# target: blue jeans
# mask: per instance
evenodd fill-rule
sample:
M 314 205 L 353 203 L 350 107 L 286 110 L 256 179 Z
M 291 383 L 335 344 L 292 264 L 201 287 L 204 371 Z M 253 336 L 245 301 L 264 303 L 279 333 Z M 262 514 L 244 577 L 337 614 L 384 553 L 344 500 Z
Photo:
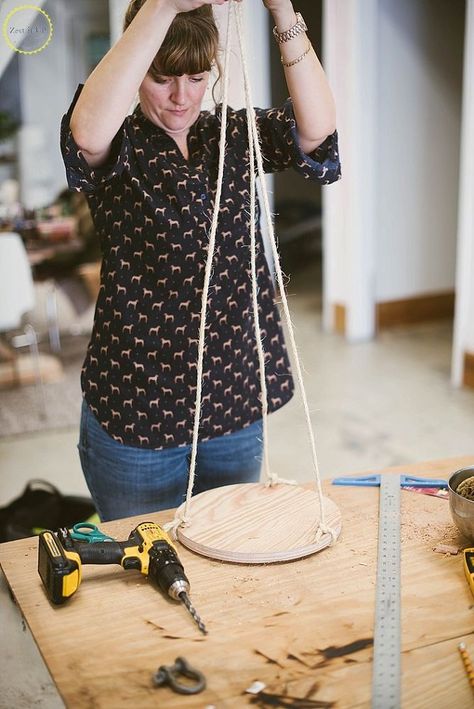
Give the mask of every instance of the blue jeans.
M 98 513 L 102 521 L 178 507 L 185 499 L 188 479 L 191 445 L 160 450 L 144 449 L 124 445 L 114 440 L 100 425 L 84 400 L 83 400 L 78 448 L 83 472 Z M 249 426 L 231 434 L 214 438 L 198 444 L 193 494 L 224 485 L 258 481 L 260 475 L 262 454 L 262 422 L 258 421 Z

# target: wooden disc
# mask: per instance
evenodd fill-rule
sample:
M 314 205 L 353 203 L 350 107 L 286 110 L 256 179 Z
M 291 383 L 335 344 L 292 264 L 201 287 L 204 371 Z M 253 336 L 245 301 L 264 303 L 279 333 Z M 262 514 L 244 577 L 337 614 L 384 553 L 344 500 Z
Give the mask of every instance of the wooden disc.
M 220 560 L 246 564 L 279 562 L 300 558 L 314 553 L 328 546 L 332 537 L 326 533 L 316 542 L 315 537 L 319 520 L 319 499 L 315 491 L 293 485 L 283 484 L 267 487 L 259 482 L 224 486 L 203 492 L 192 498 L 189 508 L 189 524 L 178 528 L 177 535 L 180 542 L 190 549 L 205 556 Z M 339 536 L 341 528 L 341 516 L 338 507 L 329 498 L 323 497 L 326 524 Z M 184 503 L 177 511 L 184 512 Z

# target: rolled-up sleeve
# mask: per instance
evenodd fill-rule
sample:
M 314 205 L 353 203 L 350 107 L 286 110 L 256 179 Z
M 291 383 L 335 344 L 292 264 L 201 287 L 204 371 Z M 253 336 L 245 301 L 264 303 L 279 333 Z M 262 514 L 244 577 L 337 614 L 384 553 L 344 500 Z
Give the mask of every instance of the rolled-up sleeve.
M 327 137 L 318 147 L 315 151 L 308 155 L 301 150 L 299 143 L 296 123 L 291 99 L 288 99 L 280 108 L 264 109 L 255 109 L 256 117 L 260 136 L 265 172 L 276 172 L 292 167 L 307 179 L 324 184 L 333 183 L 341 177 L 341 168 L 339 156 L 337 131 Z
M 84 84 L 80 84 L 77 89 L 72 102 L 66 114 L 62 117 L 60 133 L 60 147 L 66 171 L 67 184 L 71 190 L 88 193 L 93 193 L 113 178 L 119 176 L 129 160 L 130 148 L 130 140 L 127 130 L 128 116 L 112 140 L 110 154 L 105 164 L 94 168 L 87 163 L 82 151 L 75 141 L 70 128 L 70 119 L 74 108 Z

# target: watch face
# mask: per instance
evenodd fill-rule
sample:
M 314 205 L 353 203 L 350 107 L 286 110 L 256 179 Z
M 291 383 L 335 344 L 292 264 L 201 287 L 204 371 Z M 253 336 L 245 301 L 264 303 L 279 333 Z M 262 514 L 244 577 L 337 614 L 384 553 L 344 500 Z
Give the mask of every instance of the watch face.
M 296 23 L 292 27 L 285 31 L 280 33 L 275 25 L 273 29 L 273 34 L 279 43 L 282 43 L 286 41 L 295 37 L 302 32 L 307 31 L 307 26 L 300 12 L 296 12 Z

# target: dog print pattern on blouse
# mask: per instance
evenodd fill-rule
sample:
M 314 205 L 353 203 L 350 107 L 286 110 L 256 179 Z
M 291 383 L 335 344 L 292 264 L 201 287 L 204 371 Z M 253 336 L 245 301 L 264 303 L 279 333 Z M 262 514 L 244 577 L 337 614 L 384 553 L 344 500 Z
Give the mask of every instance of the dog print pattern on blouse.
M 126 445 L 156 449 L 191 444 L 195 408 L 198 338 L 205 266 L 216 187 L 221 106 L 214 113 L 202 111 L 188 134 L 189 160 L 185 160 L 173 139 L 144 115 L 139 105 L 124 121 L 113 141 L 107 165 L 90 169 L 68 126 L 71 114 L 83 85 L 79 85 L 72 103 L 61 123 L 61 146 L 69 188 L 85 193 L 102 249 L 101 280 L 91 338 L 80 378 L 85 399 L 100 424 L 114 439 Z M 224 180 L 208 304 L 204 360 L 200 440 L 228 434 L 252 423 L 261 417 L 259 371 L 251 299 L 249 185 L 249 160 L 245 111 L 228 110 Z M 292 167 L 305 178 L 327 185 L 341 177 L 336 132 L 310 156 L 299 150 L 291 100 L 280 108 L 256 111 L 266 172 L 273 172 Z M 265 354 L 269 412 L 278 409 L 292 397 L 293 383 L 272 281 L 260 232 L 257 228 L 257 269 L 259 312 Z

